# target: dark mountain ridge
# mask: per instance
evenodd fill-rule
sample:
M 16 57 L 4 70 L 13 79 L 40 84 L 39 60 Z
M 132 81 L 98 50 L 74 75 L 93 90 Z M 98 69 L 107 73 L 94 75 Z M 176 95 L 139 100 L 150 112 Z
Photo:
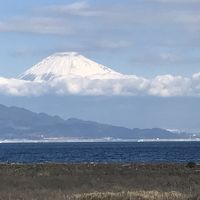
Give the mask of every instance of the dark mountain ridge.
M 151 129 L 129 129 L 124 127 L 116 126 L 89 121 L 72 118 L 65 120 L 57 116 L 50 116 L 44 113 L 35 113 L 30 111 L 23 108 L 13 107 L 8 107 L 0 104 L 0 139 L 34 139 L 53 138 L 51 137 L 58 138 L 68 137 L 73 138 L 101 138 L 108 137 L 126 139 L 154 139 L 158 138 L 163 139 L 177 139 L 190 137 L 185 134 L 178 134 L 162 129 L 157 128 Z

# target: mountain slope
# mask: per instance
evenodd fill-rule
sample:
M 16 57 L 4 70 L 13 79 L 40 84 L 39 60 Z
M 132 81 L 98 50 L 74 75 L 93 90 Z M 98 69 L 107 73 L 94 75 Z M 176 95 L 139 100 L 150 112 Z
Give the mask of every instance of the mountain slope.
M 85 121 L 77 119 L 72 119 L 64 120 L 57 116 L 53 116 L 53 117 L 43 113 L 37 114 L 22 108 L 12 107 L 7 107 L 0 104 L 0 139 L 39 139 L 56 137 L 57 138 L 61 137 L 84 138 L 99 138 L 108 137 L 126 139 L 156 139 L 154 138 L 169 139 L 182 138 L 186 136 L 184 135 L 177 134 L 161 129 L 132 129 L 93 122 L 89 121 Z
M 89 78 L 96 77 L 96 76 L 101 79 L 102 78 L 107 78 L 120 77 L 121 74 L 109 68 L 90 60 L 83 56 L 75 52 L 65 52 L 63 53 L 57 53 L 50 56 L 40 62 L 19 76 L 20 79 L 34 81 L 48 81 L 53 80 L 57 78 L 86 77 L 91 77 Z

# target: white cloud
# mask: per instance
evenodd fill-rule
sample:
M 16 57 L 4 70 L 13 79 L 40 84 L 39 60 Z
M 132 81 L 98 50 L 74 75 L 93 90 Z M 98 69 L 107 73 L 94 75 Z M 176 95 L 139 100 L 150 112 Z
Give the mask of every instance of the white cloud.
M 200 73 L 196 73 L 198 74 L 194 74 L 192 77 L 192 81 L 193 95 L 198 95 L 199 97 L 200 93 Z
M 138 77 L 133 75 L 125 75 L 121 78 L 113 79 L 92 79 L 76 77 L 72 78 L 59 78 L 52 81 L 34 82 L 36 81 L 27 81 L 16 79 L 8 79 L 1 77 L 0 80 L 0 94 L 6 95 L 19 96 L 40 96 L 48 94 L 61 95 L 89 95 L 93 96 L 97 95 L 118 96 L 138 96 L 145 95 L 165 97 L 184 96 L 200 96 L 200 73 L 198 74 L 194 74 L 191 78 L 187 78 L 180 76 L 164 75 L 155 77 L 154 79 L 149 80 L 142 77 Z
M 49 86 L 46 84 L 35 82 L 26 81 L 17 79 L 9 79 L 1 77 L 0 78 L 0 94 L 6 95 L 21 96 L 37 96 L 45 94 L 48 90 L 49 92 Z
M 170 53 L 161 53 L 159 56 L 162 61 L 167 62 L 173 62 L 174 63 L 179 60 L 179 57 L 177 55 Z
M 189 78 L 185 78 L 180 76 L 164 75 L 162 76 L 158 76 L 154 78 L 151 82 L 150 87 L 148 92 L 150 95 L 167 97 L 176 96 L 187 96 L 191 94 L 191 81 Z
M 93 42 L 95 43 L 96 38 L 100 32 L 102 38 L 107 38 L 109 33 L 115 31 L 119 31 L 112 35 L 124 34 L 125 31 L 134 36 L 133 30 L 143 29 L 151 24 L 151 29 L 157 29 L 157 28 L 165 30 L 167 28 L 172 29 L 170 30 L 186 27 L 191 28 L 190 22 L 192 22 L 193 26 L 199 25 L 199 14 L 192 9 L 185 10 L 184 7 L 180 9 L 174 8 L 172 10 L 162 9 L 155 12 L 151 9 L 154 5 L 145 4 L 145 2 L 159 2 L 163 3 L 174 2 L 182 2 L 186 3 L 195 2 L 200 2 L 199 0 L 150 0 L 145 0 L 140 2 L 142 6 L 137 6 L 139 2 L 133 3 L 134 2 L 115 4 L 112 5 L 105 3 L 100 4 L 87 1 L 75 1 L 74 3 L 49 5 L 29 10 L 29 14 L 12 17 L 0 21 L 0 32 L 20 32 L 46 34 L 77 35 L 81 38 L 84 37 L 94 38 Z M 195 31 L 200 31 L 196 27 Z
M 151 2 L 166 3 L 166 4 L 169 3 L 167 4 L 172 3 L 176 3 L 187 4 L 196 3 L 200 3 L 200 0 L 146 0 L 148 3 L 148 1 Z
M 49 34 L 57 34 L 61 35 L 66 34 L 72 34 L 73 32 L 73 27 L 72 29 L 70 22 L 69 24 L 67 20 L 59 19 L 61 18 L 43 17 L 15 17 L 7 21 L 4 21 L 0 22 L 0 32 L 21 32 L 30 33 Z
M 56 5 L 46 6 L 42 8 L 41 9 L 42 12 L 44 12 L 59 15 L 69 15 L 86 16 L 94 16 L 99 15 L 99 12 L 92 9 L 89 4 L 85 1 L 81 1 L 79 2 L 75 2 L 70 4 L 60 5 Z
M 133 43 L 123 40 L 118 41 L 114 41 L 108 40 L 110 41 L 106 40 L 102 40 L 104 41 L 99 41 L 95 44 L 96 48 L 105 49 L 112 49 L 110 50 L 117 49 L 126 48 L 131 46 L 132 44 Z

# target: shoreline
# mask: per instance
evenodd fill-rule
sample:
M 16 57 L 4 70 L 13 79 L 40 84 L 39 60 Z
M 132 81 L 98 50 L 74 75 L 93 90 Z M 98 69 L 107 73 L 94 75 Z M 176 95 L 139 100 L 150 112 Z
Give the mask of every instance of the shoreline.
M 122 139 L 51 139 L 35 140 L 23 139 L 19 140 L 17 139 L 10 140 L 6 139 L 4 140 L 0 140 L 0 144 L 18 144 L 23 143 L 27 144 L 32 143 L 144 143 L 153 142 L 157 143 L 162 142 L 200 142 L 200 138 L 195 138 L 197 139 L 126 139 L 128 140 Z

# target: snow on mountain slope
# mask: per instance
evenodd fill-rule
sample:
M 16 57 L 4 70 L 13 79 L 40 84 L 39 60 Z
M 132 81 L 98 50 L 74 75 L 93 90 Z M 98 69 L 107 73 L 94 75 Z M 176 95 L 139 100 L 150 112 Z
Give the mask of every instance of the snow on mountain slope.
M 165 75 L 157 76 L 152 79 L 148 79 L 134 75 L 128 75 L 122 74 L 88 59 L 80 54 L 73 52 L 66 52 L 62 53 L 57 53 L 48 57 L 22 74 L 17 78 L 8 79 L 6 78 L 0 77 L 0 94 L 23 96 L 38 96 L 47 94 L 64 95 L 117 95 L 133 96 L 138 95 L 144 95 L 168 97 L 175 96 L 200 96 L 200 74 L 195 74 L 189 78 L 181 76 Z
M 53 80 L 57 78 L 71 78 L 76 77 L 85 78 L 96 79 L 94 78 L 101 79 L 109 79 L 118 78 L 122 76 L 124 76 L 123 75 L 111 69 L 99 64 L 94 62 L 95 61 L 90 60 L 83 56 L 75 52 L 66 52 L 62 53 L 57 53 L 50 56 L 40 62 L 19 76 L 20 79 L 32 81 L 49 81 Z

